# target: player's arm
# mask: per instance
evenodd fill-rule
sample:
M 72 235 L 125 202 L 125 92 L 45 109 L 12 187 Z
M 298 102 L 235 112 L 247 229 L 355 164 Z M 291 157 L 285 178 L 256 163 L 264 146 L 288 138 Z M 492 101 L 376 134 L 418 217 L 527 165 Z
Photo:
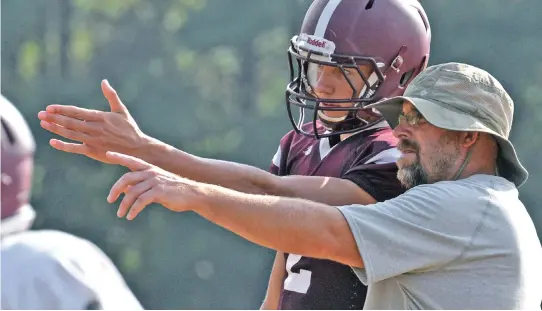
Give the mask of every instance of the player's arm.
M 105 151 L 115 151 L 136 157 L 173 173 L 196 181 L 218 185 L 245 193 L 278 195 L 303 198 L 331 204 L 346 204 L 355 203 L 366 204 L 375 202 L 370 196 L 351 181 L 333 178 L 296 176 L 279 177 L 255 167 L 231 162 L 199 157 L 185 152 L 142 133 L 113 88 L 105 80 L 102 84 L 102 90 L 110 105 L 111 112 L 84 109 L 79 107 L 54 105 L 47 107 L 46 111 L 38 113 L 42 127 L 65 138 L 81 142 L 81 144 L 69 143 L 56 140 L 50 141 L 53 147 L 62 151 L 82 154 L 108 164 Z
M 246 193 L 263 194 L 302 198 L 329 204 L 370 204 L 376 202 L 374 198 L 352 181 L 345 179 L 317 176 L 277 176 L 258 168 L 247 165 L 226 161 L 197 157 L 159 142 L 155 141 L 149 144 L 150 148 L 142 148 L 140 158 L 150 163 L 181 176 L 200 182 L 210 183 Z
M 277 252 L 271 273 L 265 298 L 260 308 L 262 310 L 277 310 L 279 305 L 281 292 L 282 291 L 285 273 L 286 268 L 285 255 L 281 252 Z
M 315 176 L 277 176 L 256 167 L 228 161 L 199 157 L 180 150 L 156 139 L 141 134 L 141 138 L 134 138 L 139 134 L 134 134 L 130 137 L 122 138 L 129 133 L 138 131 L 113 128 L 124 123 L 128 128 L 132 122 L 117 116 L 114 112 L 89 111 L 78 107 L 62 106 L 55 105 L 48 108 L 48 112 L 40 117 L 44 128 L 65 138 L 79 141 L 84 144 L 69 143 L 53 140 L 51 143 L 54 148 L 66 152 L 83 154 L 105 163 L 109 163 L 105 156 L 105 151 L 117 151 L 136 157 L 170 172 L 197 181 L 221 186 L 246 193 L 259 194 L 267 194 L 303 198 L 330 204 L 368 204 L 376 202 L 368 193 L 349 180 L 335 178 Z M 95 123 L 104 130 L 94 132 L 86 128 L 89 123 Z M 79 118 L 95 120 L 88 122 L 80 121 Z M 115 122 L 111 121 L 108 117 L 115 117 Z

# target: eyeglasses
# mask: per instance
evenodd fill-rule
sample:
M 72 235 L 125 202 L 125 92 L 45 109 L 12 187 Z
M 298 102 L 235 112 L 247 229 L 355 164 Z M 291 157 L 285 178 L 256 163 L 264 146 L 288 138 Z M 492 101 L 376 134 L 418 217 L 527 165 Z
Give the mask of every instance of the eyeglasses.
M 400 125 L 403 120 L 408 124 L 412 126 L 414 126 L 423 123 L 424 120 L 425 122 L 425 119 L 421 113 L 419 111 L 415 110 L 411 110 L 409 113 L 405 114 L 405 113 L 401 111 L 399 115 L 398 120 L 398 121 Z

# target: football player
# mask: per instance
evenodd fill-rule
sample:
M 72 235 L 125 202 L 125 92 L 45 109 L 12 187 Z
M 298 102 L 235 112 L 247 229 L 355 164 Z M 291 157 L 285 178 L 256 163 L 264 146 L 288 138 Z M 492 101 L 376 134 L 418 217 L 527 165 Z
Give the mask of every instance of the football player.
M 69 106 L 53 105 L 38 114 L 43 128 L 66 138 L 81 142 L 81 145 L 53 139 L 50 145 L 61 151 L 83 154 L 107 164 L 106 151 L 114 151 L 134 156 L 181 176 L 201 182 L 210 183 L 249 193 L 260 193 L 303 198 L 333 205 L 358 204 L 369 204 L 393 198 L 404 191 L 396 177 L 397 168 L 395 163 L 400 154 L 396 148 L 397 143 L 387 122 L 377 112 L 363 107 L 385 98 L 401 95 L 410 81 L 426 68 L 429 56 L 431 31 L 428 19 L 420 3 L 415 0 L 314 0 L 307 11 L 299 33 L 291 39 L 288 50 L 291 78 L 286 89 L 286 105 L 289 117 L 294 129 L 283 137 L 271 164 L 270 173 L 246 165 L 198 157 L 184 152 L 146 135 L 141 131 L 116 93 L 106 80 L 102 81 L 102 90 L 111 107 L 111 113 Z M 365 301 L 366 289 L 349 266 L 330 261 L 289 254 L 278 253 L 272 270 L 267 293 L 262 309 L 362 309 Z M 295 120 L 293 109 L 300 109 L 299 119 Z
M 54 230 L 30 230 L 36 214 L 29 202 L 33 171 L 35 141 L 28 125 L 16 107 L 4 97 L 0 95 L 1 137 L 1 256 L 1 309 L 31 309 L 52 310 L 69 309 L 73 310 L 120 309 L 139 310 L 143 309 L 110 259 L 92 242 L 65 232 Z

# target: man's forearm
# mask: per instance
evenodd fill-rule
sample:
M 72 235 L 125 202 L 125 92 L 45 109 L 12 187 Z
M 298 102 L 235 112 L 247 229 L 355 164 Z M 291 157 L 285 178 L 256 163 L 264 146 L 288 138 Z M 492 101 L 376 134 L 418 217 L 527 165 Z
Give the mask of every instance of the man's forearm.
M 339 210 L 327 205 L 300 199 L 245 194 L 211 185 L 201 185 L 199 197 L 202 203 L 195 208 L 195 212 L 212 222 L 225 228 L 259 245 L 287 253 L 292 253 L 315 258 L 329 259 L 353 266 L 362 267 L 362 261 L 348 224 Z
M 262 194 L 274 194 L 278 192 L 275 188 L 278 177 L 261 169 L 247 165 L 226 161 L 198 157 L 194 155 L 184 152 L 174 147 L 153 138 L 149 138 L 145 147 L 138 150 L 134 156 L 142 159 L 165 170 L 169 171 L 183 177 L 200 182 L 212 184 L 247 193 Z
M 374 198 L 354 183 L 343 179 L 320 176 L 300 176 L 296 175 L 279 177 L 268 172 L 252 166 L 221 160 L 203 158 L 184 152 L 153 138 L 148 138 L 145 147 L 139 147 L 133 155 L 147 162 L 183 177 L 200 182 L 217 185 L 242 192 L 254 194 L 266 194 L 278 196 L 302 198 L 332 205 L 363 204 L 371 204 L 376 202 Z

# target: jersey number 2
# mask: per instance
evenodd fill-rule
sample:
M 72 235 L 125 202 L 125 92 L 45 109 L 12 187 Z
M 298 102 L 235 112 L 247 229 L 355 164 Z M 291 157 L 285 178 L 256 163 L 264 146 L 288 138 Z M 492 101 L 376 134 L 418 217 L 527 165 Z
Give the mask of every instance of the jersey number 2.
M 301 260 L 302 256 L 294 254 L 288 254 L 288 256 L 286 264 L 286 268 L 288 275 L 284 283 L 284 289 L 290 291 L 306 294 L 308 290 L 310 285 L 312 272 L 307 270 L 302 269 L 297 273 L 292 271 L 292 267 Z

